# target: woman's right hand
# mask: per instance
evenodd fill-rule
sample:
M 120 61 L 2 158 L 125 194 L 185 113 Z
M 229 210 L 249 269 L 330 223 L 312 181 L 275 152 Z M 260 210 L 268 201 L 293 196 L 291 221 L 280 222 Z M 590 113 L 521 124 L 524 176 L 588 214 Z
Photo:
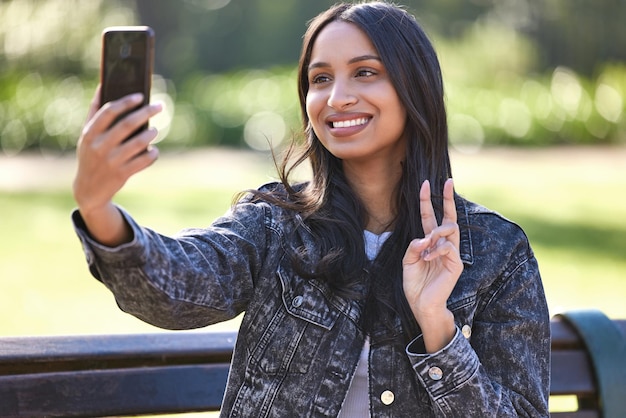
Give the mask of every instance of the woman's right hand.
M 133 94 L 99 107 L 99 87 L 92 101 L 86 122 L 77 145 L 77 170 L 73 185 L 73 194 L 79 210 L 92 237 L 103 244 L 113 246 L 128 241 L 130 236 L 129 228 L 112 202 L 114 196 L 132 175 L 150 166 L 158 158 L 158 150 L 149 144 L 157 135 L 156 129 L 150 128 L 134 136 L 128 137 L 163 108 L 160 104 L 144 106 L 132 112 L 111 126 L 118 116 L 136 107 L 142 100 L 141 94 Z

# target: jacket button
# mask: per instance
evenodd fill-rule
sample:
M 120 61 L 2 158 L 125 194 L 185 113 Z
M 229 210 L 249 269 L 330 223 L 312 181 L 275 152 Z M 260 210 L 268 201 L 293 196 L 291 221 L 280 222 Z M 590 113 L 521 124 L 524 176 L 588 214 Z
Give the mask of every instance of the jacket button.
M 389 405 L 393 403 L 395 399 L 395 396 L 393 392 L 389 390 L 385 390 L 381 395 L 381 400 L 384 405 Z
M 463 326 L 461 331 L 463 335 L 466 339 L 469 339 L 471 335 L 472 331 L 471 327 L 467 324 Z
M 430 378 L 436 381 L 440 380 L 443 378 L 443 374 L 442 370 L 438 367 L 432 367 L 428 370 L 428 374 Z
M 296 296 L 292 301 L 292 306 L 296 308 L 300 307 L 302 305 L 304 298 L 301 296 Z

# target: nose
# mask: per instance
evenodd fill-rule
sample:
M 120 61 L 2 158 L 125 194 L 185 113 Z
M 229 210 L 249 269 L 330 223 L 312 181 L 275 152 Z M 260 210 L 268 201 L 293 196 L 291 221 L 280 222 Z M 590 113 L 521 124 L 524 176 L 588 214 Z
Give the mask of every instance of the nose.
M 336 110 L 342 110 L 354 104 L 358 101 L 357 97 L 353 90 L 350 86 L 348 82 L 341 81 L 335 80 L 334 82 L 327 101 L 327 105 L 332 108 Z

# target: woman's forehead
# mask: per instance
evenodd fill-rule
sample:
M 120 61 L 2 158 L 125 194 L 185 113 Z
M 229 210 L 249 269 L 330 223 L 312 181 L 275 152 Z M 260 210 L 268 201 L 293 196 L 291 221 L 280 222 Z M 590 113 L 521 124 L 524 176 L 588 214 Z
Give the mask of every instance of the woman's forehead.
M 361 56 L 365 55 L 378 56 L 376 49 L 366 33 L 356 25 L 352 23 L 341 21 L 334 21 L 325 26 L 316 37 L 312 49 L 310 62 L 313 66 L 315 61 L 325 61 L 331 58 L 336 58 L 340 56 L 347 57 Z

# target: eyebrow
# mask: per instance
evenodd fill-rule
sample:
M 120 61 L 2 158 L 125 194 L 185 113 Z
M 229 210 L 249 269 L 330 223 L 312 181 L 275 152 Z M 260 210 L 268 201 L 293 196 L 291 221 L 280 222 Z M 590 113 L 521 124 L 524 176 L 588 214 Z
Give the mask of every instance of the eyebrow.
M 376 55 L 375 55 L 365 54 L 367 55 L 358 56 L 353 58 L 348 61 L 348 64 L 352 64 L 363 61 L 372 60 L 381 61 L 380 57 Z M 319 68 L 330 67 L 330 64 L 325 62 L 317 62 L 310 64 L 308 67 L 308 71 L 310 71 L 316 68 Z

